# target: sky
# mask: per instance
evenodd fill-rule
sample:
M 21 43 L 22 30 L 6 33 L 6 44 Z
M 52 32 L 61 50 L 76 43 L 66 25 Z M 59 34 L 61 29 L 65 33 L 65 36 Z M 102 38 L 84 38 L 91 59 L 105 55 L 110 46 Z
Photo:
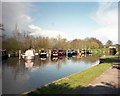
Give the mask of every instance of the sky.
M 116 2 L 30 2 L 24 3 L 26 2 L 20 3 L 16 2 L 3 2 L 2 5 L 2 21 L 6 30 L 7 34 L 11 34 L 15 28 L 15 26 L 17 23 L 22 33 L 23 31 L 21 30 L 29 30 L 30 34 L 31 35 L 37 37 L 37 36 L 50 37 L 56 37 L 60 34 L 62 38 L 65 38 L 69 40 L 78 39 L 83 39 L 89 37 L 94 37 L 98 39 L 103 43 L 105 44 L 108 40 L 112 40 L 114 44 L 115 43 L 118 43 L 118 3 Z

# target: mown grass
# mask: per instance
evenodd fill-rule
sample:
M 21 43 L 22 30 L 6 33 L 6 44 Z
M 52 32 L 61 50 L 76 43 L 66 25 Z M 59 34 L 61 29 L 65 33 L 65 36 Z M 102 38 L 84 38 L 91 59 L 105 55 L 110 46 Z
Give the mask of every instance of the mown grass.
M 44 86 L 40 88 L 38 88 L 28 93 L 24 94 L 26 96 L 32 96 L 36 94 L 65 94 L 74 93 L 81 89 L 81 88 L 85 87 L 93 80 L 97 77 L 99 76 L 105 71 L 112 66 L 113 63 L 113 62 L 115 62 L 117 62 L 113 60 L 117 60 L 114 58 L 118 58 L 115 56 L 105 56 L 107 57 L 103 57 L 105 58 L 109 61 L 110 61 L 109 63 L 103 63 L 97 65 L 91 68 L 81 72 L 77 73 L 71 75 L 56 81 L 51 83 L 46 86 Z M 70 70 L 72 70 L 71 68 Z M 110 63 L 111 62 L 112 62 L 112 63 Z

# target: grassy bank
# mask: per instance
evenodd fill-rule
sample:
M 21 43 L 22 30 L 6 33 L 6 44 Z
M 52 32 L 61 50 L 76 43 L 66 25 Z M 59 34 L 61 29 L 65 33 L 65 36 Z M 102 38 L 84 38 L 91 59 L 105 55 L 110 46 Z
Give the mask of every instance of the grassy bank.
M 32 91 L 27 94 L 24 95 L 28 96 L 32 96 L 34 94 L 62 94 L 69 93 L 73 93 L 79 90 L 83 87 L 85 87 L 93 80 L 100 75 L 109 68 L 111 67 L 111 63 L 104 63 L 100 64 L 89 69 L 75 74 L 69 76 L 56 81 L 51 83 L 46 86 L 44 86 L 40 88 L 38 88 Z M 105 58 L 113 59 L 115 57 L 111 56 L 109 56 Z M 71 68 L 70 70 L 72 70 Z

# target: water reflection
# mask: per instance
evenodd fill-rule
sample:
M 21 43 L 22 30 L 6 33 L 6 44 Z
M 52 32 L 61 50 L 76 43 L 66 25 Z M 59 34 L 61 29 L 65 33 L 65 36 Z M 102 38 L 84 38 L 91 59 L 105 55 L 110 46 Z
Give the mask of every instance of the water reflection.
M 41 58 L 35 57 L 34 64 L 34 68 L 35 66 L 41 68 L 45 66 L 49 63 L 49 58 Z
M 60 57 L 44 58 L 35 57 L 35 60 L 26 60 L 26 61 L 22 59 L 20 60 L 16 57 L 12 57 L 7 60 L 2 62 L 3 68 L 3 93 L 10 93 L 8 94 L 15 93 L 19 93 L 31 90 L 37 87 L 39 87 L 45 84 L 53 81 L 54 80 L 67 76 L 76 72 L 79 72 L 89 68 L 93 65 L 97 63 L 99 56 L 85 56 L 80 58 L 76 57 L 70 57 L 58 56 Z
M 58 61 L 58 57 L 51 57 L 51 61 L 56 62 Z
M 29 69 L 33 67 L 34 66 L 39 66 L 39 67 L 43 65 L 47 66 L 45 65 L 52 63 L 50 64 L 54 64 L 54 62 L 61 62 L 61 64 L 65 63 L 66 61 L 70 60 L 74 63 L 75 62 L 82 62 L 80 61 L 87 63 L 92 63 L 96 62 L 97 59 L 98 61 L 99 56 L 94 55 L 92 56 L 85 56 L 80 58 L 76 56 L 74 57 L 66 57 L 62 56 L 49 58 L 40 58 L 36 57 L 35 60 L 25 60 L 21 59 L 20 61 L 17 57 L 12 57 L 7 60 L 2 61 L 2 62 L 4 65 L 2 66 L 5 66 L 15 68 L 19 66 L 26 66 L 24 67 Z
M 98 61 L 99 55 L 92 55 L 94 56 L 89 55 L 85 55 L 81 57 L 79 56 L 71 57 L 67 57 L 68 60 L 72 60 L 74 62 L 85 62 L 87 64 L 88 63 L 92 63 L 96 62 L 97 59 Z
M 26 60 L 25 63 L 25 67 L 28 69 L 32 69 L 34 62 L 33 60 Z
M 41 61 L 44 61 L 48 58 L 40 58 Z

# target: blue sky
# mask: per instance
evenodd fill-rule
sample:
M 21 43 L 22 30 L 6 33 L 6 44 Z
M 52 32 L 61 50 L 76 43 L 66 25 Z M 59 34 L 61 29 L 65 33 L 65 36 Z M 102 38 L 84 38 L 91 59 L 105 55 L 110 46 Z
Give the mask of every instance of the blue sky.
M 98 7 L 98 3 L 89 3 L 83 2 L 77 3 L 70 3 L 66 2 L 68 3 L 34 3 L 33 8 L 34 9 L 36 9 L 36 11 L 31 14 L 32 18 L 34 18 L 33 23 L 38 26 L 42 27 L 43 29 L 54 30 L 58 30 L 64 32 L 68 36 L 66 37 L 70 39 L 77 38 L 86 38 L 84 37 L 89 36 L 89 30 L 95 29 L 97 27 L 97 23 L 93 21 L 91 17 L 93 11 L 94 13 Z
M 3 21 L 5 21 L 7 26 L 7 28 L 12 28 L 13 25 L 18 24 L 20 29 L 26 29 L 32 32 L 31 33 L 30 35 L 37 36 L 52 37 L 56 37 L 59 35 L 60 35 L 64 38 L 69 39 L 67 40 L 79 39 L 83 39 L 87 37 L 94 37 L 98 39 L 104 43 L 108 40 L 112 40 L 114 43 L 118 43 L 118 17 L 117 2 L 104 2 L 106 3 L 100 2 L 55 2 L 30 2 L 26 3 L 4 3 L 3 8 Z M 12 17 L 10 14 L 6 14 L 10 12 L 11 11 L 12 13 Z M 14 24 L 9 24 L 9 22 L 13 23 Z

